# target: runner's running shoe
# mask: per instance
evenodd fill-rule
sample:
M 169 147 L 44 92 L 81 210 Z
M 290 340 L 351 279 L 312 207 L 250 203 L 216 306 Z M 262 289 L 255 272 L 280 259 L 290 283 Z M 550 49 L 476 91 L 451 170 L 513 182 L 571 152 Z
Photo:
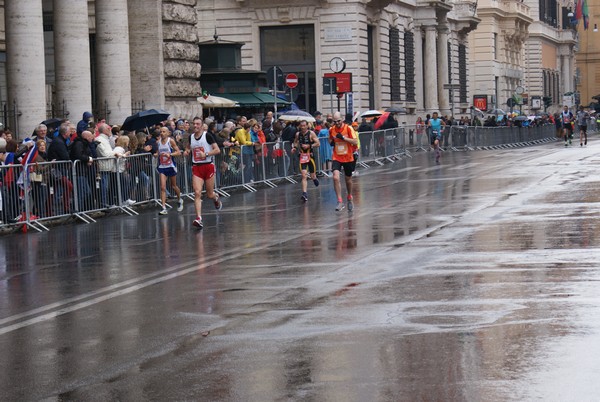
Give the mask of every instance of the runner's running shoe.
M 302 196 L 301 197 L 302 201 L 306 202 L 308 201 L 308 197 L 306 192 L 303 192 Z
M 183 211 L 183 206 L 184 202 L 182 198 L 180 198 L 178 202 L 179 205 L 178 206 L 177 211 L 179 212 Z
M 314 179 L 313 182 L 316 188 L 317 187 L 319 186 L 319 181 L 318 179 Z
M 337 206 L 336 207 L 336 211 L 342 211 L 345 207 L 343 203 L 342 202 L 338 202 Z
M 159 215 L 163 215 L 163 216 L 168 214 L 168 210 L 166 209 L 162 209 L 159 213 Z
M 214 201 L 215 209 L 217 210 L 221 210 L 222 208 L 222 203 L 218 194 L 216 193 L 215 192 L 215 197 Z
M 193 225 L 198 228 L 201 229 L 203 228 L 203 225 L 202 218 L 198 217 L 193 221 Z

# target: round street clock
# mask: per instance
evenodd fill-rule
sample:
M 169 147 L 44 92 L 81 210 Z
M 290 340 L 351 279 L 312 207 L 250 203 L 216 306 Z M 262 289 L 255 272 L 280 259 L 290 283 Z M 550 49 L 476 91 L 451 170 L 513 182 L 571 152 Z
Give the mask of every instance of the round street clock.
M 331 70 L 335 73 L 340 73 L 344 70 L 346 66 L 346 62 L 340 57 L 333 57 L 330 61 L 329 65 Z
M 524 88 L 521 86 L 517 86 L 515 90 L 515 93 L 519 95 L 523 94 L 524 92 Z

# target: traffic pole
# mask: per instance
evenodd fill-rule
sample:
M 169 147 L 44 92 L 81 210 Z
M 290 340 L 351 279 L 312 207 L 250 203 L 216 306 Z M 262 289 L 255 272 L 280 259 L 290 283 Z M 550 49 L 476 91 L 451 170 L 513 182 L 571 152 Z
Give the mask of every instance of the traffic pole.
M 274 90 L 273 92 L 274 96 L 274 120 L 273 122 L 277 121 L 277 95 L 277 66 L 274 66 L 273 70 L 274 78 L 273 76 Z
M 329 79 L 330 87 L 330 101 L 331 113 L 333 116 L 334 111 L 333 100 L 333 78 L 327 78 Z

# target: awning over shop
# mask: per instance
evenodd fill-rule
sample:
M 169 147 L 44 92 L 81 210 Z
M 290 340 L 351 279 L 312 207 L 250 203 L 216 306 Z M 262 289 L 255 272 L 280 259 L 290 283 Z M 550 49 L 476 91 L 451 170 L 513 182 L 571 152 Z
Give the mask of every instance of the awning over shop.
M 266 106 L 273 105 L 276 99 L 271 95 L 266 93 L 224 93 L 218 95 L 235 101 L 242 107 L 262 107 Z M 290 102 L 277 98 L 277 105 L 290 105 Z
M 275 97 L 269 94 L 265 93 L 255 93 L 257 94 L 253 94 L 256 96 L 264 102 L 269 104 L 273 104 L 274 102 Z M 278 97 L 277 98 L 277 103 L 280 105 L 289 105 L 292 103 Z

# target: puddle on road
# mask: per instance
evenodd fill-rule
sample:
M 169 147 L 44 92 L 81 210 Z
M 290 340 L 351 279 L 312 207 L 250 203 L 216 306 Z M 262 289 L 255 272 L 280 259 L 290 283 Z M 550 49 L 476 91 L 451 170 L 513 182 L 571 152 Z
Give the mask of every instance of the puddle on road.
M 571 219 L 559 219 L 547 220 L 541 219 L 530 222 L 509 222 L 492 225 L 488 225 L 468 236 L 463 243 L 466 251 L 518 251 L 540 249 L 566 249 L 595 248 L 600 247 L 600 234 L 597 229 L 599 222 L 595 219 L 588 217 L 575 216 Z
M 580 183 L 568 182 L 561 191 L 556 191 L 548 193 L 542 198 L 537 199 L 532 202 L 536 203 L 550 203 L 548 204 L 557 203 L 600 203 L 600 182 L 590 182 Z

